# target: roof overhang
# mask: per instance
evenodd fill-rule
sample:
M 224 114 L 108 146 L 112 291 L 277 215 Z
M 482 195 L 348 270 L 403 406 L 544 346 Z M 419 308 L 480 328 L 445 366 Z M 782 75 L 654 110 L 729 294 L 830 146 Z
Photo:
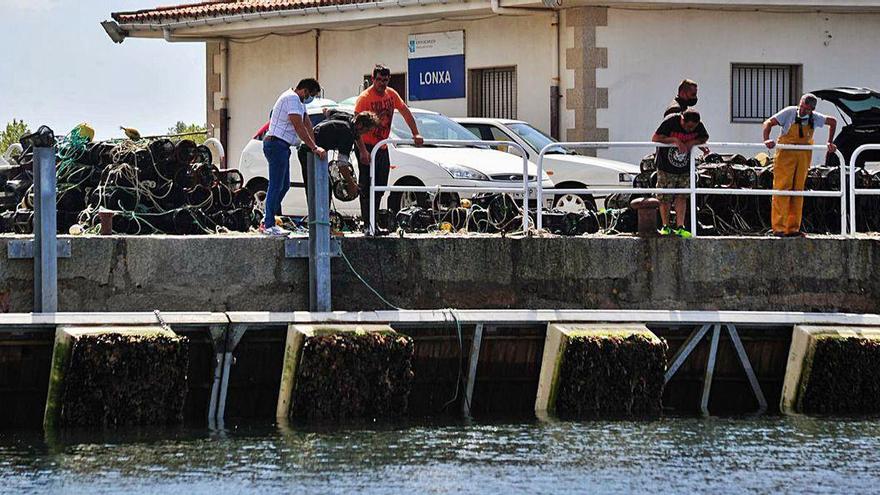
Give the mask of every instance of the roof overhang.
M 273 33 L 284 34 L 315 29 L 394 24 L 398 22 L 476 17 L 493 13 L 490 1 L 434 0 L 381 0 L 372 2 L 296 8 L 266 12 L 253 12 L 219 16 L 194 17 L 135 23 L 122 23 L 112 20 L 102 22 L 102 26 L 113 41 L 120 42 L 127 37 L 144 38 L 164 38 L 170 41 L 192 39 L 193 41 L 217 38 L 243 38 Z M 512 4 L 524 7 L 523 13 L 528 13 L 532 7 L 537 10 L 546 10 L 539 0 L 507 0 L 505 8 Z
M 608 0 L 599 5 L 593 0 L 505 0 L 502 8 L 499 0 L 381 0 L 346 4 L 344 0 L 334 4 L 309 6 L 297 3 L 295 7 L 267 11 L 245 12 L 230 14 L 157 18 L 142 22 L 126 22 L 125 19 L 151 17 L 142 13 L 161 12 L 174 8 L 166 7 L 132 13 L 114 13 L 114 19 L 101 22 L 102 26 L 113 41 L 120 43 L 126 38 L 163 38 L 167 41 L 200 41 L 259 36 L 267 34 L 285 34 L 321 29 L 391 24 L 409 21 L 449 19 L 473 17 L 495 13 L 515 13 L 526 14 L 537 11 L 547 11 L 549 6 L 573 7 L 596 6 L 659 10 L 677 9 L 778 12 L 880 12 L 880 0 L 770 0 L 739 2 L 720 0 L 674 1 L 666 0 Z

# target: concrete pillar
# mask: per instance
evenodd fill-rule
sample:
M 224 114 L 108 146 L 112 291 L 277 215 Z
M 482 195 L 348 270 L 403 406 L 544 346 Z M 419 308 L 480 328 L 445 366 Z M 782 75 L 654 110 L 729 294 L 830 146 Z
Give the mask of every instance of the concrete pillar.
M 794 327 L 780 402 L 780 411 L 786 414 L 810 413 L 829 414 L 866 414 L 880 412 L 880 327 L 822 326 L 799 325 Z
M 105 327 L 72 326 L 57 328 L 56 332 L 44 418 L 44 429 L 68 426 L 93 426 L 167 424 L 182 422 L 184 401 L 187 392 L 188 340 L 161 326 L 109 326 Z
M 666 364 L 666 344 L 643 325 L 635 324 L 548 324 L 535 407 L 536 415 L 540 418 L 550 415 L 566 417 L 605 417 L 658 416 L 661 411 L 661 402 Z
M 393 417 L 405 414 L 413 375 L 411 369 L 413 345 L 409 337 L 398 334 L 388 325 L 290 325 L 288 329 L 276 414 L 278 420 L 283 423 L 288 419 L 312 420 Z

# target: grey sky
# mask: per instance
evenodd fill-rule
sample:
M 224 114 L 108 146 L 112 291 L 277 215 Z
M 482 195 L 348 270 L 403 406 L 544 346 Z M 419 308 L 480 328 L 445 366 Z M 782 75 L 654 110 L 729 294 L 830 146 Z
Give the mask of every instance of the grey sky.
M 134 10 L 161 5 L 191 3 L 185 0 L 0 0 L 0 45 L 5 48 L 0 67 L 0 126 L 14 118 L 23 119 L 34 129 L 41 124 L 48 124 L 59 134 L 65 133 L 81 121 L 89 122 L 95 127 L 98 138 L 122 137 L 119 125 L 135 127 L 144 135 L 163 133 L 178 120 L 190 123 L 205 123 L 205 52 L 203 43 L 167 43 L 161 40 L 127 39 L 122 45 L 113 43 L 99 24 L 114 11 Z

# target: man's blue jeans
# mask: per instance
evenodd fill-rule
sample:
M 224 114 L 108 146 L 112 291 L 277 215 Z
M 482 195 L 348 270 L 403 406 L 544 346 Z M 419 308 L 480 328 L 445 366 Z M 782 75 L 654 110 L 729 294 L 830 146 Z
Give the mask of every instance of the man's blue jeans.
M 281 214 L 281 203 L 290 187 L 290 157 L 291 153 L 290 146 L 282 140 L 276 139 L 263 140 L 263 151 L 268 163 L 269 178 L 265 206 L 265 215 L 263 223 L 267 229 L 275 225 L 275 216 Z

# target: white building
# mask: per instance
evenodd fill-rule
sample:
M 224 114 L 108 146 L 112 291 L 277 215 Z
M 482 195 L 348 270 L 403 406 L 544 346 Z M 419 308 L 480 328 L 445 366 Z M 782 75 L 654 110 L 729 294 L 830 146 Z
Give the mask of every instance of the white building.
M 762 2 L 727 0 L 675 1 L 643 0 L 608 0 L 600 6 L 588 1 L 534 0 L 468 0 L 378 0 L 359 3 L 355 0 L 219 0 L 202 3 L 115 14 L 103 25 L 114 40 L 137 37 L 206 43 L 208 121 L 226 144 L 231 166 L 248 140 L 264 122 L 278 94 L 303 77 L 318 77 L 328 98 L 341 100 L 358 93 L 375 62 L 387 64 L 398 77 L 392 84 L 401 89 L 418 82 L 410 72 L 409 40 L 463 37 L 464 72 L 452 76 L 467 81 L 456 98 L 410 101 L 411 106 L 436 110 L 451 116 L 496 116 L 523 119 L 565 141 L 648 141 L 682 77 L 699 81 L 699 108 L 713 141 L 760 141 L 760 121 L 783 105 L 794 104 L 802 91 L 842 85 L 880 88 L 880 0 L 766 0 Z M 604 156 L 635 161 L 649 150 L 610 150 L 599 151 Z M 836 114 L 828 105 L 818 110 Z

